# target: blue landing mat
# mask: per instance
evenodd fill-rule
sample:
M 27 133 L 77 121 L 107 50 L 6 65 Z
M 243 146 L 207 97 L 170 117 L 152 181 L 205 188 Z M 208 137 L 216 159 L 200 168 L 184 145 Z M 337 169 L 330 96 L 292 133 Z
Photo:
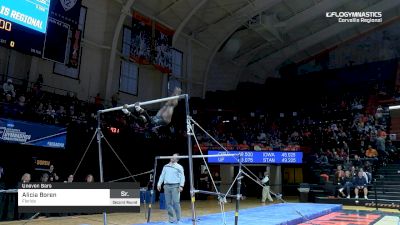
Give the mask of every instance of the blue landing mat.
M 334 212 L 342 210 L 342 205 L 328 204 L 302 203 L 283 203 L 279 204 L 239 210 L 239 225 L 294 225 Z M 216 213 L 198 217 L 199 220 L 198 225 L 223 225 L 221 213 Z M 226 212 L 226 225 L 234 225 L 234 211 Z M 180 224 L 185 225 L 192 225 L 191 218 L 184 218 Z M 169 223 L 163 222 L 152 222 L 144 225 L 164 225 Z

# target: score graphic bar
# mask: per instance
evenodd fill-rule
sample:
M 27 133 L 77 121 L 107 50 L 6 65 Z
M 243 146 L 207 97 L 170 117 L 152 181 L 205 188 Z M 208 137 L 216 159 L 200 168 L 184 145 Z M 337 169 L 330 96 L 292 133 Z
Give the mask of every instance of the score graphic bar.
M 241 155 L 240 156 L 240 159 L 243 164 L 302 164 L 303 152 L 284 152 L 266 151 L 262 152 L 256 151 L 230 151 L 228 153 Z M 239 157 L 225 156 L 208 158 L 208 163 L 233 164 L 238 164 Z M 221 151 L 209 150 L 208 153 L 210 155 L 222 155 L 227 153 L 225 151 Z
M 18 194 L 18 209 L 20 213 L 33 213 L 37 212 L 50 213 L 90 213 L 113 212 L 140 212 L 140 195 L 138 183 L 23 183 L 19 185 Z

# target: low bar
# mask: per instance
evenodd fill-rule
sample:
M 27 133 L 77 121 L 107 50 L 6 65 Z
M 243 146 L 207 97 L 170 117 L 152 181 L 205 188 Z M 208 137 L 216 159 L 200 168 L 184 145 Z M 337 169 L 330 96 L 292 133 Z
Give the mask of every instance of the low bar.
M 221 155 L 193 155 L 192 158 L 205 158 L 222 157 L 231 157 L 238 156 L 238 154 L 225 154 Z M 177 157 L 171 156 L 157 156 L 156 159 L 169 159 L 173 158 L 182 159 L 186 159 L 190 157 L 185 155 L 183 156 L 175 156 Z
M 226 197 L 224 196 L 231 198 L 237 198 L 237 195 L 226 194 L 224 193 L 219 193 L 207 191 L 199 190 L 194 190 L 194 193 L 204 194 L 209 195 L 218 196 L 222 196 Z
M 136 104 L 131 104 L 127 106 L 128 109 L 131 108 L 135 107 L 137 105 L 142 106 L 154 104 L 164 102 L 171 100 L 177 99 L 181 99 L 185 98 L 186 94 L 182 94 L 184 95 L 173 96 L 159 99 L 142 102 L 134 103 Z M 125 107 L 121 106 L 117 106 L 119 107 L 107 108 L 109 109 L 100 110 L 97 112 L 101 113 L 105 113 L 109 112 L 122 110 Z

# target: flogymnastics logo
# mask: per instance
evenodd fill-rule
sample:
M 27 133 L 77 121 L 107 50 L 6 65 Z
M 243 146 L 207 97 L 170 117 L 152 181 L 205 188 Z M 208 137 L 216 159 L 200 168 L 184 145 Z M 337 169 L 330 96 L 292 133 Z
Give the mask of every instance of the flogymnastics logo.
M 383 21 L 382 16 L 382 12 L 352 12 L 348 11 L 346 12 L 326 12 L 326 17 L 329 18 L 337 18 L 339 23 L 380 23 Z

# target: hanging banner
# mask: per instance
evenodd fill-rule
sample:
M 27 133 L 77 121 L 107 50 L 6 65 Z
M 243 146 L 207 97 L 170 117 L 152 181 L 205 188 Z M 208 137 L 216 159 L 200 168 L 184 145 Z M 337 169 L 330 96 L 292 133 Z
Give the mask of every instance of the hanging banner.
M 132 16 L 132 38 L 130 58 L 133 61 L 140 64 L 151 64 L 152 34 L 152 20 L 142 15 L 135 11 Z
M 161 24 L 157 23 L 155 25 L 155 41 L 154 39 L 155 47 L 155 54 L 154 61 L 153 63 L 155 67 L 163 73 L 170 74 L 172 71 L 172 51 L 171 51 L 173 35 L 174 35 L 174 31 L 168 28 Z
M 81 45 L 81 34 L 82 34 L 81 30 L 76 29 L 72 31 L 72 35 L 70 48 L 68 61 L 67 64 L 68 67 L 78 68 L 79 64 L 80 55 Z
M 67 24 L 72 28 L 76 28 L 78 27 L 81 8 L 81 4 L 82 0 L 52 0 L 51 3 L 50 10 L 50 14 L 49 16 L 57 20 Z

